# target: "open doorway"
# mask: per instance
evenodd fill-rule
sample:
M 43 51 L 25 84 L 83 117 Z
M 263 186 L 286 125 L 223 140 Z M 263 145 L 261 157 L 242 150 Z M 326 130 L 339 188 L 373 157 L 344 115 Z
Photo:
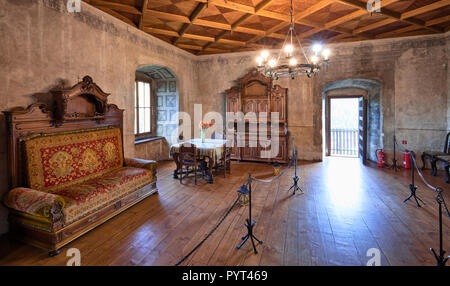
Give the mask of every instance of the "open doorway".
M 329 156 L 360 158 L 365 164 L 367 151 L 367 100 L 361 95 L 354 95 L 350 96 L 327 96 L 326 101 L 326 155 Z

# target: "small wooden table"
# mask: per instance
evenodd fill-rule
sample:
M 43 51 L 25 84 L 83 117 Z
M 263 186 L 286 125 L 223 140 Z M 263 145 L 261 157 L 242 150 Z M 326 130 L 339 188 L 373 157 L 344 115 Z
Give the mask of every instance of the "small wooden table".
M 217 163 L 217 162 L 221 160 L 224 152 L 223 151 L 226 146 L 227 140 L 223 139 L 205 139 L 204 143 L 200 138 L 196 138 L 188 141 L 183 142 L 172 145 L 170 149 L 170 154 L 173 158 L 177 166 L 173 174 L 173 178 L 178 179 L 178 174 L 180 174 L 180 166 L 178 158 L 179 154 L 179 147 L 184 144 L 191 144 L 196 146 L 197 156 L 202 159 L 205 159 L 201 169 L 203 174 L 207 179 L 208 183 L 214 183 L 213 170 Z

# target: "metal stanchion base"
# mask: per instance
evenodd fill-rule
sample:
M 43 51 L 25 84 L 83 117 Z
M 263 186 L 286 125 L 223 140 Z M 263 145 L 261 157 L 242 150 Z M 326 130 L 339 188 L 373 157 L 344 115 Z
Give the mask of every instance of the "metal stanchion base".
M 437 254 L 433 248 L 430 248 L 430 250 L 433 254 L 436 259 L 437 263 L 437 266 L 446 266 L 446 264 L 450 256 L 449 256 L 445 258 L 445 254 L 446 252 L 441 250 L 439 255 L 437 255 Z
M 402 167 L 397 165 L 397 161 L 398 160 L 394 159 L 393 160 L 392 166 L 388 169 L 393 169 L 396 173 L 396 171 L 402 169 L 400 168 Z
M 293 189 L 293 193 L 295 196 L 296 191 L 301 191 L 299 192 L 304 193 L 302 189 L 298 186 L 299 177 L 298 176 L 294 176 L 293 179 L 294 183 L 293 184 L 288 190 L 288 192 L 292 189 Z
M 418 188 L 418 187 L 411 184 L 409 184 L 411 193 L 410 194 L 403 202 L 406 203 L 409 199 L 414 198 L 415 201 L 417 205 L 417 207 L 421 207 L 421 204 L 420 206 L 419 201 L 423 203 L 425 205 L 424 201 L 422 200 L 417 196 L 416 195 L 416 191 Z

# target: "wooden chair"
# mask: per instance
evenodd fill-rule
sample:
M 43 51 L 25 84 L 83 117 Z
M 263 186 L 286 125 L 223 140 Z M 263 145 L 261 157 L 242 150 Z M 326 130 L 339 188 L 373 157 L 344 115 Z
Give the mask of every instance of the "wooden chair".
M 230 175 L 231 173 L 231 147 L 224 146 L 226 147 L 223 148 L 222 157 L 217 164 L 217 166 L 223 168 L 224 174 L 224 178 L 226 178 L 226 175 L 227 171 Z
M 437 173 L 437 168 L 436 163 L 438 159 L 437 157 L 439 156 L 443 156 L 450 155 L 449 151 L 449 145 L 450 131 L 446 136 L 443 152 L 437 151 L 424 151 L 421 156 L 423 165 L 421 169 L 425 169 L 426 165 L 425 160 L 428 158 L 430 161 L 431 166 L 432 170 L 431 175 L 436 177 Z
M 202 161 L 197 159 L 197 151 L 195 145 L 181 145 L 180 147 L 178 160 L 179 160 L 180 167 L 179 171 L 180 175 L 179 180 L 180 178 L 180 183 L 182 183 L 183 175 L 183 167 L 186 167 L 186 178 L 189 174 L 189 167 L 193 168 L 194 174 L 194 178 L 195 186 L 197 183 L 197 173 L 199 165 L 201 165 Z
M 439 155 L 437 156 L 436 157 L 436 161 L 441 162 L 444 164 L 444 168 L 446 175 L 446 180 L 445 178 L 446 183 L 450 183 L 450 171 L 449 173 L 450 165 L 450 155 Z

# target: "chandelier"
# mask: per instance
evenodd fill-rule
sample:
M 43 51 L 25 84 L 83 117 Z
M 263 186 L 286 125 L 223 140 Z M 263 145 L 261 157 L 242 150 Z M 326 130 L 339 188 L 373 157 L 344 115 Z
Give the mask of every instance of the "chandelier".
M 286 77 L 290 76 L 293 80 L 297 74 L 305 74 L 309 77 L 319 72 L 322 66 L 328 68 L 328 64 L 330 53 L 330 49 L 324 49 L 322 43 L 316 43 L 312 45 L 310 58 L 306 53 L 294 29 L 293 12 L 292 0 L 290 2 L 290 26 L 285 38 L 282 48 L 277 56 L 271 57 L 269 51 L 264 50 L 256 60 L 258 64 L 257 69 L 267 77 L 277 79 L 281 76 Z M 306 58 L 306 63 L 298 63 L 298 56 Z M 298 47 L 295 47 L 294 42 L 296 40 Z M 284 50 L 284 57 L 282 55 Z

